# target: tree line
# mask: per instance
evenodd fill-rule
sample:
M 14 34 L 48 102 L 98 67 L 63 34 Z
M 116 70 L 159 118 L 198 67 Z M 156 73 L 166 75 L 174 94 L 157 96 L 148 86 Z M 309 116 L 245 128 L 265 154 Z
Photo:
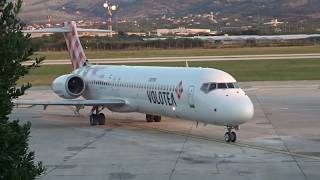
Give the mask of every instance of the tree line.
M 81 41 L 82 45 L 85 49 L 94 50 L 132 50 L 155 49 L 177 49 L 206 48 L 204 49 L 213 48 L 243 47 L 259 47 L 282 46 L 296 46 L 311 45 L 315 45 L 320 43 L 320 39 L 316 38 L 299 40 L 256 40 L 252 39 L 241 41 L 213 41 L 196 39 L 188 38 L 169 38 L 163 39 L 145 40 L 141 37 L 135 36 L 127 36 L 124 35 L 120 36 L 116 36 L 112 38 L 108 37 L 89 36 L 81 37 Z M 66 49 L 65 41 L 63 35 L 59 34 L 53 34 L 51 35 L 42 37 L 32 38 L 31 41 L 32 46 L 41 51 L 62 51 Z

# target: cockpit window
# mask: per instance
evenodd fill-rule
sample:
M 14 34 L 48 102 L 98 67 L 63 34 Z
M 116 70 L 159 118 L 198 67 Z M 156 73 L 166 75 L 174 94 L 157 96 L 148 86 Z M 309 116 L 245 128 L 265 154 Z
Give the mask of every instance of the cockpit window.
M 208 92 L 209 90 L 209 92 L 216 89 L 216 83 L 211 83 L 209 86 Z
M 227 83 L 228 88 L 235 88 L 233 83 Z
M 208 93 L 208 91 L 209 83 L 204 83 L 201 87 L 201 91 L 202 91 L 206 93 Z
M 236 89 L 240 88 L 237 82 L 231 82 L 233 83 L 229 82 L 223 83 L 207 82 L 209 83 L 204 83 L 201 87 L 201 91 L 202 91 L 206 93 L 208 93 L 216 89 Z
M 227 88 L 226 83 L 218 83 L 218 89 L 226 89 Z

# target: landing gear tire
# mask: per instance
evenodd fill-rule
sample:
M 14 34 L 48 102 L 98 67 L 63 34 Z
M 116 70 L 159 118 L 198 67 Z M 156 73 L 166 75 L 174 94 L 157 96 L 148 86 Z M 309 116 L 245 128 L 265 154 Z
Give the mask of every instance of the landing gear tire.
M 157 122 L 161 122 L 161 116 L 154 116 L 154 121 Z
M 92 114 L 91 116 L 90 114 L 90 125 L 92 126 L 96 126 L 98 123 L 97 119 L 98 119 L 96 114 Z
M 103 113 L 99 113 L 105 108 L 102 106 L 93 106 L 91 112 L 91 114 L 89 118 L 90 124 L 92 126 L 101 125 L 105 125 L 106 123 L 106 118 L 104 114 Z
M 105 125 L 106 119 L 104 114 L 102 113 L 97 114 L 99 115 L 95 114 L 91 114 L 89 119 L 90 121 L 90 125 L 92 126 L 101 125 Z
M 226 132 L 224 137 L 225 141 L 225 142 L 229 143 L 232 142 L 232 143 L 236 142 L 237 138 L 237 136 L 235 132 L 231 130 L 234 129 L 233 127 L 229 126 L 227 126 L 227 132 Z
M 231 142 L 234 142 L 232 143 L 236 142 L 237 138 L 237 136 L 235 132 L 232 132 L 230 133 L 231 137 Z
M 231 134 L 228 132 L 226 132 L 224 138 L 226 143 L 227 141 L 227 143 L 231 142 Z
M 146 114 L 146 121 L 150 123 L 151 122 L 161 122 L 161 116 L 157 116 L 148 114 Z
M 98 121 L 99 125 L 105 125 L 106 121 L 105 115 L 103 113 L 99 113 L 98 117 Z
M 150 123 L 154 121 L 153 119 L 153 116 L 149 114 L 146 114 L 146 120 L 149 124 Z

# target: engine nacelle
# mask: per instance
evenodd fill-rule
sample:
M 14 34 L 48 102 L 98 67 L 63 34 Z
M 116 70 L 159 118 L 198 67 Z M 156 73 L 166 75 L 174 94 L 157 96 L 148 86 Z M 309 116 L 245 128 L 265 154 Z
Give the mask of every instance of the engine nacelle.
M 55 79 L 52 84 L 52 88 L 55 93 L 59 96 L 66 99 L 73 99 L 77 98 L 81 96 L 85 90 L 85 84 L 84 80 L 80 77 L 76 75 L 72 74 L 66 74 L 68 75 L 63 75 Z

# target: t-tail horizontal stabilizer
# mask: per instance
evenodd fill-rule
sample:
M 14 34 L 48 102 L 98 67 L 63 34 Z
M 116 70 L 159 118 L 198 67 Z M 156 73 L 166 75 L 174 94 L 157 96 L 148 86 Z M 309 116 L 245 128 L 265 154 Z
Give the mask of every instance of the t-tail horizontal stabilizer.
M 95 29 L 91 29 L 77 28 L 76 23 L 73 21 L 69 22 L 64 22 L 64 27 L 58 28 L 48 28 L 37 30 L 25 30 L 22 32 L 27 33 L 63 33 L 65 38 L 69 54 L 72 64 L 73 69 L 77 69 L 83 66 L 83 65 L 87 59 L 84 52 L 82 45 L 81 45 L 79 37 L 78 32 L 82 32 L 103 33 L 112 33 L 112 31 L 108 30 Z

